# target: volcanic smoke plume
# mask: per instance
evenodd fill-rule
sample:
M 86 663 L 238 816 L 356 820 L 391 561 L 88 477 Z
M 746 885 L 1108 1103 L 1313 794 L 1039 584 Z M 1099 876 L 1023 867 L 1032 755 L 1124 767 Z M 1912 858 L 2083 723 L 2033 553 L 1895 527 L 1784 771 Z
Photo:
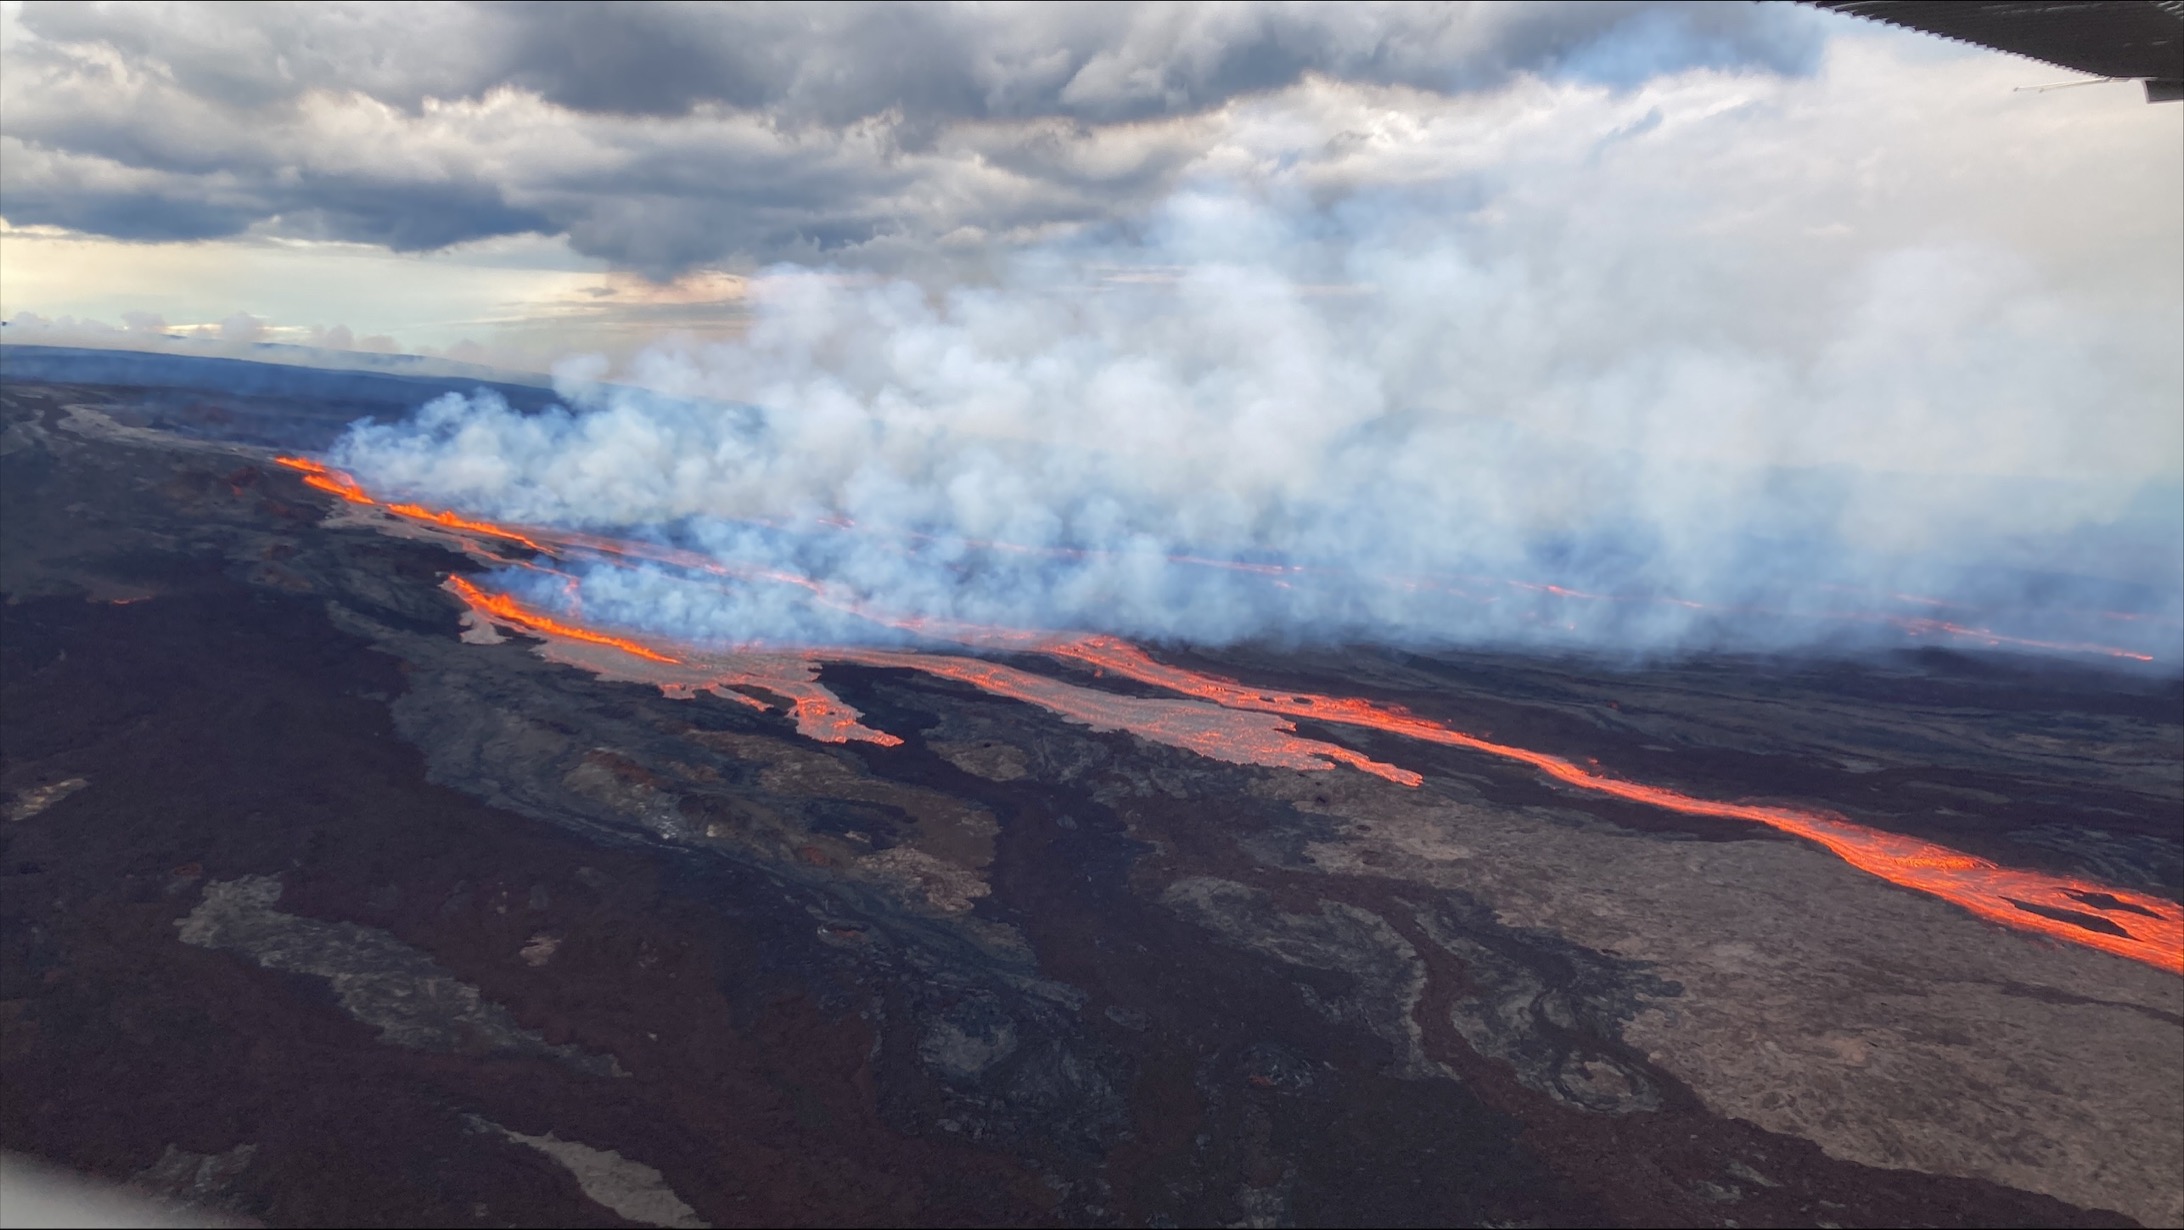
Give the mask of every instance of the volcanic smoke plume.
M 1608 652 L 1949 640 L 2177 661 L 2183 588 L 2174 461 L 2099 435 L 2097 422 L 2157 419 L 2184 379 L 2144 327 L 2060 301 L 2027 272 L 1974 250 L 1887 252 L 1850 271 L 1801 270 L 1826 308 L 1767 315 L 1761 283 L 1786 271 L 1696 259 L 1611 278 L 1590 276 L 1609 257 L 1577 236 L 1363 209 L 1337 240 L 1274 205 L 1211 193 L 1181 198 L 1131 240 L 1043 249 L 982 280 L 945 286 L 782 268 L 752 282 L 749 332 L 735 345 L 657 347 L 611 381 L 600 360 L 562 365 L 563 409 L 527 416 L 484 396 L 441 399 L 402 424 L 358 425 L 332 457 L 376 490 L 504 520 L 613 531 L 695 551 L 735 570 L 817 578 L 838 596 L 900 616 L 1224 642 L 1245 638 L 1564 645 Z M 617 568 L 583 587 L 591 618 L 697 641 L 838 642 L 875 636 L 790 587 L 692 587 L 682 570 Z

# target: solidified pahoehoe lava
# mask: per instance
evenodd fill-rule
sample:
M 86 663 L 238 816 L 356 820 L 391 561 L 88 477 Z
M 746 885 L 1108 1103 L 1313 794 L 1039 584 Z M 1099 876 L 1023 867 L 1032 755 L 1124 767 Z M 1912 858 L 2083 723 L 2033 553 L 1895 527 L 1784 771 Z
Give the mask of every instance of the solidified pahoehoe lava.
M 1342 763 L 1410 787 L 1422 783 L 1421 775 L 1297 733 L 1291 719 L 1349 726 L 1521 763 L 1567 786 L 1687 815 L 1754 822 L 1819 845 L 1852 866 L 1900 886 L 1939 897 L 1990 921 L 2184 974 L 2184 910 L 2166 901 L 2077 878 L 2005 867 L 1923 840 L 1859 825 L 1828 812 L 1768 804 L 1718 801 L 1615 778 L 1549 754 L 1481 738 L 1396 708 L 1357 698 L 1261 691 L 1240 682 L 1163 663 L 1125 641 L 1107 636 L 1066 637 L 1002 629 L 952 628 L 855 612 L 877 621 L 979 645 L 1024 648 L 1179 694 L 1179 701 L 1125 697 L 969 657 L 838 647 L 746 654 L 679 648 L 675 657 L 639 639 L 595 631 L 452 577 L 448 587 L 481 616 L 561 646 L 581 645 L 624 654 L 645 664 L 642 668 L 581 658 L 575 663 L 616 677 L 646 680 L 679 697 L 704 689 L 756 705 L 741 687 L 784 697 L 803 734 L 827 741 L 901 742 L 897 737 L 862 726 L 853 709 L 816 682 L 815 664 L 828 661 L 910 669 L 1032 704 L 1096 729 L 1117 729 L 1231 763 L 1323 770 Z M 528 533 L 417 506 L 379 501 L 348 476 L 303 459 L 283 458 L 314 487 L 407 520 L 485 536 L 554 555 L 557 532 L 529 529 Z M 735 577 L 743 573 L 667 548 L 572 534 L 559 549 L 685 565 Z M 768 573 L 750 578 L 799 584 L 828 604 L 852 611 L 812 579 Z

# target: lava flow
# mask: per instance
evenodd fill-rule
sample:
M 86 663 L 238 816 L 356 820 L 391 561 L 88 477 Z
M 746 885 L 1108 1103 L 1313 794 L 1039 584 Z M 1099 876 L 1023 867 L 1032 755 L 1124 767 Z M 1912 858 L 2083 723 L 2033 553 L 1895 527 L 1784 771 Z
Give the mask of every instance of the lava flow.
M 1126 697 L 976 658 L 848 647 L 796 652 L 678 650 L 683 656 L 671 657 L 628 638 L 592 633 L 451 576 L 446 585 L 478 618 L 543 640 L 549 657 L 617 681 L 650 683 L 672 698 L 689 699 L 700 691 L 762 709 L 770 707 L 756 696 L 779 698 L 802 735 L 822 742 L 900 745 L 901 738 L 862 725 L 858 711 L 816 681 L 818 664 L 829 662 L 914 670 L 1033 705 L 1094 730 L 1126 730 L 1143 739 L 1230 763 L 1324 771 L 1342 763 L 1405 786 L 1420 785 L 1422 775 L 1371 759 L 1352 750 L 1295 734 L 1294 724 L 1277 715 L 1237 710 L 1195 700 Z M 634 664 L 596 654 L 596 647 L 615 649 L 643 660 Z
M 488 593 L 463 578 L 451 576 L 447 583 L 467 604 L 495 619 L 537 634 L 608 647 L 650 661 L 665 664 L 678 664 L 681 660 L 658 653 L 633 640 L 591 631 L 526 608 L 508 596 Z
M 530 537 L 494 523 L 464 518 L 451 512 L 430 510 L 413 503 L 389 503 L 372 496 L 348 475 L 304 458 L 281 456 L 274 458 L 276 464 L 301 472 L 307 485 L 338 496 L 348 502 L 376 508 L 396 516 L 452 530 L 480 534 L 516 543 L 541 553 L 549 553 L 545 547 Z
M 1957 639 L 1974 641 L 1994 647 L 2008 646 L 2074 654 L 2097 654 L 2146 663 L 2155 661 L 2152 655 L 2092 643 L 2047 641 L 2006 635 L 1989 629 L 1968 626 L 1944 620 L 1883 615 L 1885 621 L 1912 636 L 1939 634 Z
M 1050 648 L 1047 652 L 1128 678 L 1222 705 L 1377 730 L 1410 739 L 1461 748 L 1528 765 L 1551 778 L 1577 788 L 1689 815 L 1749 821 L 1815 842 L 1857 868 L 1897 884 L 1943 898 L 1989 920 L 2090 946 L 2184 975 L 2184 912 L 2176 904 L 2083 880 L 2004 867 L 1935 844 L 1858 825 L 1828 813 L 1777 806 L 1709 800 L 1665 788 L 1622 781 L 1545 753 L 1482 739 L 1397 709 L 1358 699 L 1311 694 L 1270 694 L 1235 681 L 1158 662 L 1136 647 L 1113 637 L 1089 637 Z M 2116 909 L 2131 914 L 2129 924 L 2079 908 L 2096 898 L 2117 902 Z
M 915 670 L 1035 705 L 1095 729 L 1114 729 L 1232 763 L 1325 770 L 1342 763 L 1410 787 L 1422 783 L 1421 775 L 1297 733 L 1292 719 L 1355 727 L 1521 763 L 1569 787 L 1688 815 L 1752 822 L 1816 843 L 1852 866 L 1898 885 L 1939 897 L 1990 921 L 2098 949 L 2184 975 L 2184 912 L 2175 903 L 2069 877 L 2003 867 L 1932 843 L 1866 827 L 1825 812 L 1767 804 L 1723 802 L 1614 778 L 1550 754 L 1481 738 L 1389 705 L 1313 693 L 1271 693 L 1235 681 L 1157 661 L 1136 646 L 1110 636 L 1067 638 L 1007 630 L 933 625 L 855 612 L 898 628 L 912 628 L 972 644 L 1013 646 L 1177 693 L 1182 701 L 1126 697 L 969 657 L 835 647 L 749 654 L 680 648 L 674 657 L 635 639 L 590 630 L 451 576 L 447 585 L 477 616 L 561 646 L 626 655 L 620 662 L 581 656 L 564 659 L 614 678 L 640 679 L 682 698 L 700 689 L 762 707 L 744 688 L 786 699 L 801 732 L 821 740 L 900 744 L 900 738 L 862 726 L 855 710 L 816 682 L 817 663 L 829 661 Z M 415 521 L 518 543 L 551 555 L 540 539 L 610 560 L 629 558 L 685 565 L 721 575 L 797 584 L 832 606 L 821 585 L 809 578 L 738 570 L 674 549 L 553 531 L 524 533 L 446 513 L 379 501 L 348 477 L 312 461 L 281 458 L 314 488 Z
M 1096 730 L 1125 730 L 1147 741 L 1185 749 L 1222 762 L 1321 771 L 1342 763 L 1405 786 L 1421 785 L 1421 774 L 1376 761 L 1350 749 L 1298 735 L 1293 724 L 1277 715 L 1258 713 L 1196 701 L 1130 697 L 1084 687 L 983 660 L 921 653 L 829 649 L 814 652 L 824 660 L 909 669 L 973 686 L 990 694 L 1029 703 Z

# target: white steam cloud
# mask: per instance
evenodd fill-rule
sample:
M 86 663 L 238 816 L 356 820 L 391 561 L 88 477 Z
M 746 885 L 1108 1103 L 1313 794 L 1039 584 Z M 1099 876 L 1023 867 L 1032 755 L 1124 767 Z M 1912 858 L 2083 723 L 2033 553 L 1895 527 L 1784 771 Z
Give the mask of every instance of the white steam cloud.
M 898 614 L 1219 643 L 1244 638 L 1548 644 L 1621 652 L 1902 641 L 1914 615 L 2040 640 L 2102 642 L 2176 662 L 2184 604 L 2178 276 L 1976 201 L 2006 163 L 1863 205 L 1850 153 L 1862 135 L 1799 104 L 1858 85 L 1840 64 L 1818 81 L 1766 85 L 1705 74 L 1629 96 L 1532 82 L 1458 108 L 1409 179 L 1335 192 L 1280 172 L 1210 175 L 1134 229 L 1022 251 L 951 285 L 782 267 L 754 282 L 750 331 L 733 345 L 661 345 L 611 382 L 602 362 L 563 366 L 564 412 L 523 416 L 486 397 L 442 399 L 401 425 L 359 425 L 334 455 L 369 484 L 505 519 L 659 535 L 735 566 L 815 576 L 840 597 Z M 885 635 L 786 586 L 613 567 L 584 578 L 586 616 L 706 640 L 835 641 Z M 2156 176 L 2141 208 L 2159 211 L 2177 191 Z M 1280 99 L 1237 128 L 1280 128 Z

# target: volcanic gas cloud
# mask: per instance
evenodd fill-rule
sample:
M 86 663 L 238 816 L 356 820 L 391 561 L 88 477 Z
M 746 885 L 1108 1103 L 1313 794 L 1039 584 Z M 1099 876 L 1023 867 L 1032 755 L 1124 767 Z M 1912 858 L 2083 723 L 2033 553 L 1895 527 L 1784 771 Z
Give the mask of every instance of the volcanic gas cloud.
M 818 580 L 831 603 L 993 626 L 1084 629 L 1212 646 L 1239 641 L 1553 647 L 1617 657 L 1726 648 L 1831 652 L 1934 642 L 2184 664 L 2184 502 L 2175 411 L 2184 387 L 2174 324 L 2058 299 L 2043 283 L 1998 281 L 2002 257 L 1923 248 L 1769 283 L 1750 261 L 1689 268 L 1660 234 L 1636 281 L 1629 246 L 1498 232 L 1490 219 L 1347 205 L 1339 222 L 1213 188 L 1174 200 L 1128 242 L 1050 246 L 935 286 L 839 271 L 772 270 L 749 283 L 750 329 L 732 344 L 658 346 L 617 371 L 573 361 L 557 386 L 565 409 L 518 414 L 488 396 L 443 398 L 403 422 L 358 425 L 329 459 L 388 496 L 512 524 L 564 526 L 671 545 L 731 569 Z M 604 571 L 585 590 L 595 616 L 683 641 L 835 642 L 881 634 L 784 588 L 709 593 L 661 562 Z

